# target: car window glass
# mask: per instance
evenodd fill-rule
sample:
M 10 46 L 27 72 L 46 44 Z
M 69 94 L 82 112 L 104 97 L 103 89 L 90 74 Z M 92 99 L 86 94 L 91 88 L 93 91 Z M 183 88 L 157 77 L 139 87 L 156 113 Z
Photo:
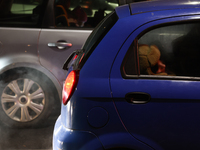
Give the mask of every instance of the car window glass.
M 43 1 L 41 0 L 2 0 L 2 1 L 0 4 L 0 26 L 7 27 L 37 27 L 38 25 L 39 18 L 42 13 L 41 12 L 41 8 L 40 10 Z
M 123 73 L 122 75 L 124 76 L 125 73 L 126 76 L 131 75 L 137 75 L 137 61 L 136 48 L 134 47 L 135 43 L 134 41 L 131 46 L 130 46 L 125 58 L 124 58 L 121 69 L 122 69 Z
M 184 24 L 177 24 L 159 27 L 149 31 L 142 35 L 138 40 L 138 45 L 135 46 L 138 48 L 139 66 L 139 70 L 141 75 L 149 75 L 170 76 L 179 76 L 200 77 L 200 69 L 196 66 L 200 65 L 199 59 L 200 55 L 199 47 L 200 43 L 198 41 L 200 34 L 200 23 L 186 23 Z M 126 62 L 124 69 L 130 70 L 133 66 Z M 129 75 L 133 75 L 133 73 L 125 70 L 125 74 Z M 127 59 L 132 59 L 132 57 L 128 57 Z M 133 47 L 132 50 L 133 52 Z
M 96 1 L 90 0 L 81 0 L 83 1 L 75 0 L 56 0 L 55 3 L 55 26 L 58 27 L 80 27 L 93 28 L 106 16 L 111 13 L 114 9 L 114 8 L 118 6 L 118 1 L 116 0 L 111 0 L 107 1 L 103 0 L 94 0 Z
M 137 45 L 139 61 L 139 70 L 141 75 L 147 75 L 168 76 L 181 76 L 196 77 L 200 77 L 200 70 L 198 66 L 200 65 L 199 56 L 200 58 L 200 52 L 199 48 L 200 44 L 199 40 L 200 34 L 200 23 L 187 23 L 183 24 L 170 25 L 156 28 L 147 32 L 141 36 L 138 40 L 138 45 Z M 130 68 L 131 65 L 125 64 L 127 67 L 125 68 Z M 128 73 L 124 72 L 129 76 L 131 72 Z M 131 59 L 133 58 L 128 58 Z

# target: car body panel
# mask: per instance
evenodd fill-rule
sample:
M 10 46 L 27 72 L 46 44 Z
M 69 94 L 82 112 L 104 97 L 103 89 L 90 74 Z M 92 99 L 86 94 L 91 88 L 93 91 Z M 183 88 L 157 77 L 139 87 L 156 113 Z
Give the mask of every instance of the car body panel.
M 1 49 L 0 56 L 2 61 L 0 67 L 1 70 L 5 67 L 11 64 L 19 62 L 31 62 L 38 63 L 39 65 L 39 61 L 37 47 L 37 43 L 40 32 L 41 29 L 24 29 L 26 30 L 19 28 L 0 28 L 1 36 L 2 37 L 0 41 L 1 43 L 0 45 Z M 5 38 L 8 36 L 5 35 L 13 35 L 8 38 Z M 11 40 L 13 44 L 10 44 Z M 23 31 L 23 34 L 20 33 Z M 24 37 L 28 37 L 29 38 L 24 38 Z
M 189 8 L 195 8 L 200 7 L 200 2 L 195 0 L 186 1 L 188 0 L 181 1 L 173 0 L 168 0 L 166 1 L 162 0 L 160 1 L 153 1 L 146 3 L 145 2 L 135 3 L 130 4 L 131 12 L 133 14 L 140 14 L 150 12 L 154 12 L 166 10 L 173 10 Z M 181 12 L 183 11 L 178 11 Z
M 1 38 L 1 55 L 10 55 L 23 54 L 32 55 L 37 57 L 37 43 L 39 35 L 41 29 L 35 29 L 29 28 L 31 29 L 11 28 L 3 28 L 1 27 L 0 29 L 1 33 L 1 37 L 5 37 L 3 38 Z M 10 44 L 11 40 L 13 44 L 13 45 Z M 11 35 L 13 36 L 9 36 L 9 39 L 7 35 Z M 28 38 L 23 38 L 25 37 L 30 37 Z M 23 31 L 23 34 L 20 33 Z M 17 50 L 16 48 L 17 46 Z
M 129 5 L 124 5 L 120 7 L 117 7 L 115 10 L 117 14 L 120 19 L 126 17 L 130 16 L 131 14 L 130 10 Z
M 127 51 L 134 39 L 139 36 L 142 31 L 148 30 L 148 28 L 162 24 L 171 22 L 171 23 L 183 21 L 190 21 L 199 19 L 199 15 L 194 13 L 193 15 L 189 16 L 183 16 L 171 18 L 167 17 L 172 15 L 165 12 L 164 18 L 157 21 L 151 22 L 146 24 L 146 20 L 140 20 L 144 22 L 140 24 L 140 28 L 136 29 L 129 37 L 121 49 L 116 59 L 111 72 L 111 87 L 114 100 L 121 119 L 129 132 L 136 138 L 144 142 L 149 145 L 155 149 L 190 149 L 192 144 L 197 150 L 199 147 L 197 139 L 199 139 L 199 132 L 195 130 L 198 128 L 200 122 L 196 120 L 196 116 L 198 119 L 199 98 L 200 96 L 198 91 L 199 83 L 198 81 L 193 81 L 192 78 L 184 79 L 181 80 L 177 78 L 163 79 L 156 78 L 150 79 L 141 77 L 136 75 L 135 78 L 129 79 L 125 79 L 122 77 L 120 67 Z M 149 102 L 142 104 L 136 104 L 130 103 L 125 100 L 125 95 L 129 93 L 136 93 L 149 94 L 151 99 Z M 152 11 L 151 13 L 141 14 L 141 17 L 147 15 L 151 16 Z M 191 9 L 185 9 L 185 12 L 190 11 L 191 13 Z M 154 13 L 154 15 L 158 14 L 158 16 L 162 14 Z M 189 137 L 193 135 L 194 139 Z
M 90 131 L 74 130 L 66 128 L 62 123 L 61 119 L 60 115 L 56 122 L 54 129 L 53 145 L 53 149 L 56 150 L 60 148 L 61 149 L 70 149 L 68 148 L 75 149 L 81 149 L 85 150 L 89 148 L 90 149 L 100 150 L 101 149 L 108 149 L 113 148 L 113 145 L 115 145 L 115 148 L 125 147 L 130 148 L 139 149 L 137 150 L 143 149 L 148 150 L 152 150 L 152 148 L 140 141 L 131 136 L 128 132 L 121 132 L 117 133 L 111 132 L 100 134 L 101 130 L 96 135 L 92 132 Z M 77 143 L 77 139 L 80 139 L 78 140 L 78 145 Z M 118 127 L 113 127 L 116 128 Z
M 144 143 L 131 136 L 129 132 L 128 132 L 119 118 L 114 104 L 111 98 L 106 98 L 102 92 L 102 98 L 91 97 L 76 97 L 74 94 L 72 98 L 68 103 L 67 106 L 62 106 L 61 114 L 66 114 L 61 116 L 57 122 L 58 126 L 56 125 L 54 129 L 55 133 L 60 128 L 67 130 L 75 131 L 77 134 L 74 138 L 74 142 L 77 144 L 76 138 L 80 136 L 84 132 L 88 132 L 95 135 L 99 140 L 102 144 L 104 149 L 113 148 L 113 144 L 116 147 L 123 147 L 148 150 L 153 149 Z M 61 133 L 56 134 L 54 133 L 54 143 L 56 146 L 59 141 L 64 141 L 68 142 L 69 136 L 63 135 L 63 140 L 58 140 Z M 82 93 L 86 96 L 90 96 L 87 94 L 90 90 L 88 92 L 88 87 L 83 83 L 79 83 L 77 89 L 81 89 L 85 89 L 85 90 L 78 91 Z M 91 86 L 91 81 L 88 81 L 86 85 Z M 68 146 L 73 146 L 75 143 L 68 143 Z M 100 147 L 97 145 L 92 148 L 97 149 Z M 77 90 L 75 94 L 80 94 Z M 117 128 L 118 133 L 114 132 Z M 102 83 L 102 80 L 98 81 Z M 97 119 L 98 117 L 98 121 L 94 121 Z M 88 138 L 85 135 L 84 138 Z M 106 117 L 106 122 L 105 120 Z
M 59 117 L 56 124 L 55 123 L 55 128 L 54 133 L 56 137 L 56 138 L 52 139 L 55 141 L 53 145 L 53 149 L 78 149 L 82 150 L 87 149 L 94 149 L 103 150 L 103 147 L 100 141 L 99 140 L 93 133 L 85 131 L 80 131 L 72 130 L 68 129 L 63 126 L 62 125 L 60 120 L 62 119 Z M 76 143 L 77 137 L 81 143 L 80 144 L 76 144 Z M 67 139 L 71 139 L 66 141 L 66 137 L 68 137 Z M 62 136 L 56 136 L 59 135 L 62 134 Z

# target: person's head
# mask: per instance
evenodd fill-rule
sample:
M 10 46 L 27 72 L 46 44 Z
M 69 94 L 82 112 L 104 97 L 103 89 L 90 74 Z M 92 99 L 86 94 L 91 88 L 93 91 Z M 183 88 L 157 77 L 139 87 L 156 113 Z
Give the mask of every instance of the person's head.
M 78 7 L 74 8 L 72 12 L 73 16 L 73 18 L 77 21 L 74 22 L 76 26 L 81 27 L 83 27 L 85 22 L 87 21 L 87 15 L 81 6 L 76 6 Z

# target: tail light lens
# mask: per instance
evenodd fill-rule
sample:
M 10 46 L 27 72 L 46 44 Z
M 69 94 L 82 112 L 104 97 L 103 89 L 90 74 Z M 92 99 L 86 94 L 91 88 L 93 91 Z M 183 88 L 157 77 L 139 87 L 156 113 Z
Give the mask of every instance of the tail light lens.
M 73 92 L 74 92 L 78 82 L 79 75 L 79 71 L 75 70 L 74 70 L 70 72 L 67 77 L 65 81 L 62 93 L 62 97 L 63 103 L 65 106 L 73 94 Z

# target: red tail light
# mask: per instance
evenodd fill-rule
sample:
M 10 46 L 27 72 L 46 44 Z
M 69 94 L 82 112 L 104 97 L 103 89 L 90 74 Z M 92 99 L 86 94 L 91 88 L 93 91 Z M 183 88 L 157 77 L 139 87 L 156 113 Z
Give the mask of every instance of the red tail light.
M 73 92 L 74 92 L 78 82 L 78 79 L 79 71 L 76 71 L 74 70 L 70 72 L 67 77 L 65 81 L 62 93 L 62 97 L 63 103 L 65 106 L 73 94 Z
M 74 60 L 79 56 L 76 54 L 73 59 Z

